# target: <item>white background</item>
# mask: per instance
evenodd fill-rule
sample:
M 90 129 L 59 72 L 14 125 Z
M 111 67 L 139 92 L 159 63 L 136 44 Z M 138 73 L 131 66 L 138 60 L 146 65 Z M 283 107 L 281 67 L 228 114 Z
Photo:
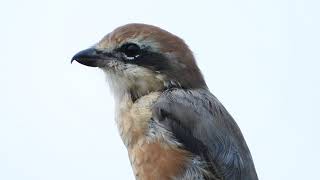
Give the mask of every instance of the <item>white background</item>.
M 117 26 L 133 22 L 147 23 L 159 26 L 183 38 L 193 50 L 199 65 L 211 90 L 222 102 L 237 121 L 247 141 L 254 159 L 258 175 L 261 180 L 310 179 L 318 179 L 320 143 L 319 137 L 320 77 L 320 50 L 319 0 L 276 0 L 260 1 L 249 0 L 199 1 L 191 3 L 184 1 L 118 1 L 94 0 L 86 1 L 72 0 L 40 1 L 32 0 L 20 1 L 0 1 L 0 167 L 0 180 L 78 180 L 133 179 L 132 172 L 126 150 L 119 137 L 114 121 L 114 112 L 113 100 L 103 74 L 100 70 L 83 66 L 76 63 L 70 64 L 71 57 L 77 52 L 92 45 Z

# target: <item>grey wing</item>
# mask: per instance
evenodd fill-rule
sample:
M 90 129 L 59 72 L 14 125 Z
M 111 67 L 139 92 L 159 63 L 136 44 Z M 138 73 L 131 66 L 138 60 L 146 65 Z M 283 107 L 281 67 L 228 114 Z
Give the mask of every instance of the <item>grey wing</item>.
M 158 99 L 153 108 L 153 116 L 167 129 L 171 132 L 178 142 L 179 141 L 185 149 L 198 156 L 208 164 L 207 169 L 220 179 L 235 180 L 254 180 L 258 179 L 250 152 L 243 137 L 239 128 L 231 116 L 222 105 L 209 91 L 204 89 L 192 90 L 173 89 L 165 91 Z

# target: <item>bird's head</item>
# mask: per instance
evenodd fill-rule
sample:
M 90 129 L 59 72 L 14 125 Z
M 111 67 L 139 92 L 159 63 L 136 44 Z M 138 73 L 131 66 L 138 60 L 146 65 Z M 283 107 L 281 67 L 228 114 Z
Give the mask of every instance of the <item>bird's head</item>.
M 72 59 L 84 65 L 101 68 L 107 75 L 108 80 L 114 92 L 118 94 L 122 92 L 130 93 L 132 97 L 137 98 L 153 91 L 159 91 L 173 87 L 189 89 L 202 88 L 206 88 L 206 84 L 196 63 L 193 54 L 183 40 L 176 36 L 164 30 L 154 26 L 143 24 L 128 24 L 117 28 L 113 31 L 105 36 L 102 40 L 92 47 L 77 53 Z

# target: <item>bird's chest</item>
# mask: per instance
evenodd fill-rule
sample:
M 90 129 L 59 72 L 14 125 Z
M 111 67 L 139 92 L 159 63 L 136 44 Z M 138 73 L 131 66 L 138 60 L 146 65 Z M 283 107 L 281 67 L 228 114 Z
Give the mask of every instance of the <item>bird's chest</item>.
M 170 144 L 169 136 L 165 130 L 157 128 L 157 126 L 153 124 L 151 117 L 152 117 L 152 106 L 160 95 L 157 93 L 152 93 L 141 98 L 134 103 L 130 103 L 123 104 L 119 109 L 117 122 L 120 134 L 123 141 L 127 148 L 130 159 L 136 178 L 140 180 L 161 179 L 171 179 L 181 173 L 185 164 L 186 164 L 188 153 L 180 149 L 173 143 Z
M 142 97 L 136 101 L 132 102 L 131 98 L 125 96 L 118 106 L 116 120 L 119 132 L 122 139 L 127 148 L 146 138 L 146 135 L 149 129 L 149 125 L 152 114 L 152 107 L 155 102 L 159 96 L 159 93 L 150 93 L 150 94 Z

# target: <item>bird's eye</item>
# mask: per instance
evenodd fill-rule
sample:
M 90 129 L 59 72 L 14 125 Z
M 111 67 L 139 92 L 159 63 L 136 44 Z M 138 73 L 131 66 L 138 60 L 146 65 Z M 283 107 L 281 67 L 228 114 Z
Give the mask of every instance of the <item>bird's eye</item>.
M 140 48 L 137 44 L 132 43 L 128 43 L 123 45 L 122 45 L 120 49 L 121 52 L 129 59 L 133 59 L 139 57 L 140 53 L 141 53 L 141 49 Z

